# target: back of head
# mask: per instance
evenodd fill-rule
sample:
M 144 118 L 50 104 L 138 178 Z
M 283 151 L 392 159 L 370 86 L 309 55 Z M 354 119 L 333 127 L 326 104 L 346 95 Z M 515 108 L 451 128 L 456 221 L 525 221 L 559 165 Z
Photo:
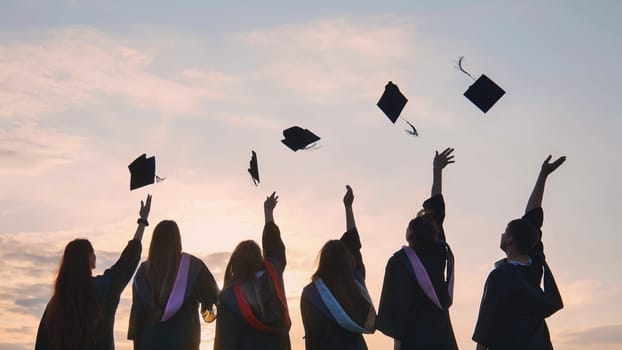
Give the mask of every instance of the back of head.
M 359 287 L 355 281 L 355 259 L 344 243 L 339 240 L 330 240 L 321 248 L 319 259 L 318 268 L 312 277 L 313 282 L 321 278 L 324 283 L 347 313 L 351 317 L 359 324 L 364 323 L 368 313 L 370 305 L 363 296 Z
M 539 238 L 539 233 L 537 229 L 536 229 L 524 219 L 516 219 L 511 221 L 508 225 L 508 232 L 511 236 L 515 246 L 519 253 L 528 255 L 536 244 Z
M 175 222 L 171 220 L 162 220 L 154 229 L 149 250 L 147 270 L 147 276 L 153 291 L 153 300 L 155 305 L 163 309 L 171 291 L 175 280 L 181 255 L 181 240 L 179 228 Z
M 423 213 L 411 220 L 408 225 L 407 232 L 408 232 L 407 239 L 410 245 L 417 249 L 424 249 L 427 247 L 432 245 L 437 242 L 440 231 L 432 215 L 428 213 Z
M 95 329 L 101 315 L 92 279 L 91 264 L 91 258 L 94 253 L 91 243 L 85 239 L 76 239 L 66 245 L 63 256 L 55 283 L 54 294 L 48 306 L 47 324 L 55 349 L 82 349 L 88 346 L 94 335 Z
M 341 281 L 353 279 L 355 267 L 354 258 L 345 245 L 340 240 L 329 240 L 322 248 L 320 252 L 318 267 L 317 271 L 313 274 L 312 279 L 313 280 L 320 278 L 325 282 Z
M 232 253 L 226 268 L 224 280 L 224 289 L 236 283 L 254 280 L 257 272 L 263 268 L 263 260 L 260 248 L 256 242 L 252 240 L 247 240 L 239 243 Z

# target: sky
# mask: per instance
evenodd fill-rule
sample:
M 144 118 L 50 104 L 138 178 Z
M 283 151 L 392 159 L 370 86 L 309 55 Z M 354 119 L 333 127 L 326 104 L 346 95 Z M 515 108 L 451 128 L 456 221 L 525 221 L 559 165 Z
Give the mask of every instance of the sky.
M 403 245 L 406 225 L 430 193 L 434 151 L 454 146 L 456 162 L 445 169 L 443 191 L 447 205 L 445 232 L 456 258 L 455 300 L 450 312 L 460 349 L 475 348 L 471 338 L 485 279 L 503 252 L 498 249 L 500 235 L 509 220 L 521 216 L 541 164 L 547 155 L 568 156 L 565 164 L 549 177 L 544 198 L 544 242 L 546 255 L 562 293 L 566 307 L 547 320 L 556 349 L 622 348 L 622 275 L 618 272 L 620 237 L 617 218 L 621 212 L 620 107 L 622 4 L 616 1 L 283 1 L 169 1 L 3 0 L 0 15 L 0 275 L 0 349 L 32 349 L 40 317 L 52 291 L 52 285 L 65 243 L 80 236 L 91 240 L 98 256 L 97 274 L 113 264 L 134 232 L 141 199 L 152 193 L 151 223 L 144 236 L 142 260 L 146 258 L 153 224 L 167 218 L 179 222 L 184 250 L 202 258 L 220 283 L 228 255 L 241 239 L 260 239 L 263 222 L 263 200 L 274 190 L 280 198 L 274 215 L 287 247 L 286 287 L 293 323 L 291 334 L 293 349 L 304 349 L 299 295 L 316 267 L 318 250 L 327 240 L 339 237 L 346 228 L 342 200 L 347 183 L 355 190 L 354 210 L 363 245 L 369 291 L 377 306 L 387 259 Z M 486 115 L 461 96 L 473 81 L 456 68 L 458 56 L 464 56 L 464 68 L 476 77 L 485 73 L 507 92 Z M 401 115 L 416 125 L 420 137 L 406 135 L 404 122 L 392 124 L 375 105 L 388 81 L 394 81 L 409 100 Z M 130 193 L 128 163 L 143 153 L 156 156 L 157 174 L 167 180 Z M 281 144 L 282 130 L 296 124 L 323 137 L 316 150 L 293 152 Z M 115 331 L 117 350 L 132 349 L 126 337 L 132 288 L 126 288 L 117 313 Z M 261 182 L 256 188 L 246 172 L 252 149 L 257 152 Z M 389 349 L 392 340 L 379 332 L 365 337 L 371 349 Z M 203 324 L 201 349 L 211 349 L 215 324 Z

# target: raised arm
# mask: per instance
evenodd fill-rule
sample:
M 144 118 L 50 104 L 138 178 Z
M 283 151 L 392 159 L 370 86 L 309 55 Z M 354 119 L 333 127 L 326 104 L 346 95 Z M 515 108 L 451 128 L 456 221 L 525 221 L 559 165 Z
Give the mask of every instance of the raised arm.
M 133 239 L 141 241 L 144 233 L 145 228 L 148 224 L 148 218 L 150 211 L 152 195 L 148 194 L 145 202 L 141 201 L 141 206 L 139 212 L 139 218 L 137 222 L 138 225 L 135 233 Z
M 453 157 L 455 156 L 451 155 L 454 150 L 453 148 L 447 148 L 440 153 L 436 150 L 435 155 L 433 162 L 433 182 L 431 192 L 431 197 L 438 195 L 442 193 L 442 170 L 449 164 L 454 163 Z
M 542 165 L 534 187 L 530 196 L 528 200 L 527 205 L 525 211 L 527 213 L 534 209 L 541 207 L 547 177 L 561 165 L 565 162 L 566 158 L 565 156 L 560 157 L 555 162 L 549 163 L 552 157 L 550 154 L 545 160 Z
M 352 230 L 352 229 L 356 228 L 355 218 L 353 212 L 353 203 L 354 197 L 352 189 L 349 185 L 345 185 L 347 190 L 344 196 L 343 200 L 345 208 L 346 218 L 346 231 Z
M 270 196 L 268 196 L 264 202 L 264 211 L 265 223 L 262 236 L 262 243 L 264 258 L 269 259 L 276 260 L 280 262 L 284 268 L 286 264 L 285 247 L 280 234 L 280 230 L 274 221 L 274 217 L 273 213 L 279 198 L 274 191 Z
M 141 206 L 139 212 L 139 218 L 137 222 L 137 228 L 132 240 L 130 240 L 118 259 L 114 265 L 104 271 L 104 275 L 110 280 L 110 289 L 116 293 L 120 294 L 125 287 L 134 273 L 139 262 L 142 249 L 142 245 L 141 241 L 144 233 L 145 228 L 148 224 L 148 220 L 151 204 L 151 195 L 148 195 L 146 201 L 141 201 Z

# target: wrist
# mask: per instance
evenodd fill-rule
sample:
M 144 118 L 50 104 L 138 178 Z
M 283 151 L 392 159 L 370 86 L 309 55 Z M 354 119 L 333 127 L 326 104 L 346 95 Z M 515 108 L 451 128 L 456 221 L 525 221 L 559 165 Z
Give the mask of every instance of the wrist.
M 145 226 L 149 226 L 149 223 L 147 219 L 145 218 L 140 217 L 139 219 L 138 217 L 137 224 L 141 225 L 141 224 Z

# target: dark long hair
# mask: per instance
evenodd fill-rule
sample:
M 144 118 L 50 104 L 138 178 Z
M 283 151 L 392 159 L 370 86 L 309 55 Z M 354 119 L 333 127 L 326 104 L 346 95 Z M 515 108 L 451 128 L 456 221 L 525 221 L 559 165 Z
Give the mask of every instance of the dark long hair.
M 322 280 L 349 316 L 356 322 L 362 326 L 365 322 L 371 305 L 363 296 L 359 287 L 355 281 L 355 259 L 343 242 L 336 240 L 330 240 L 322 247 L 317 270 L 312 276 L 312 282 L 321 277 Z
M 95 253 L 90 242 L 85 239 L 77 239 L 70 242 L 66 246 L 55 283 L 54 293 L 48 305 L 47 314 L 47 325 L 55 350 L 82 350 L 93 344 L 98 322 L 102 316 L 100 306 L 97 300 L 94 285 L 92 281 L 91 258 Z
M 148 259 L 148 263 L 146 267 L 147 278 L 152 288 L 154 304 L 159 314 L 163 312 L 169 296 L 174 284 L 181 256 L 181 240 L 179 227 L 173 220 L 163 220 L 154 228 L 149 250 Z M 155 315 L 159 318 L 161 315 Z
M 237 283 L 243 283 L 247 296 L 248 302 L 252 309 L 260 315 L 264 314 L 263 302 L 261 292 L 261 279 L 257 278 L 256 273 L 264 268 L 261 250 L 257 243 L 252 240 L 247 240 L 239 243 L 234 250 L 231 255 L 225 271 L 223 291 Z M 270 279 L 263 279 L 267 281 Z

